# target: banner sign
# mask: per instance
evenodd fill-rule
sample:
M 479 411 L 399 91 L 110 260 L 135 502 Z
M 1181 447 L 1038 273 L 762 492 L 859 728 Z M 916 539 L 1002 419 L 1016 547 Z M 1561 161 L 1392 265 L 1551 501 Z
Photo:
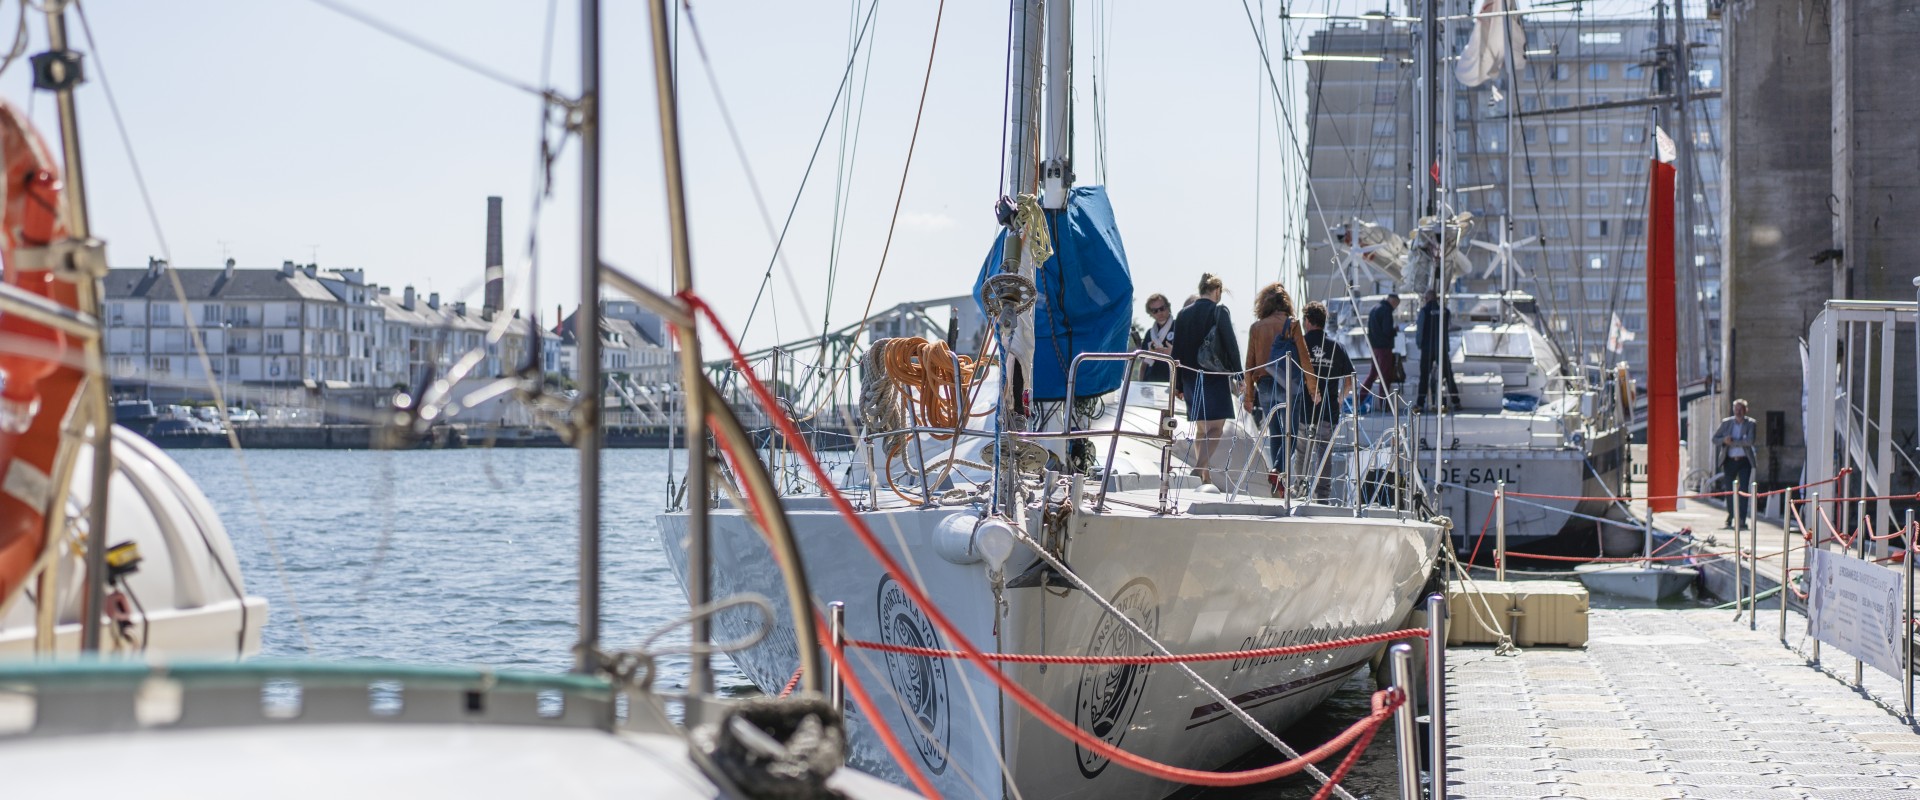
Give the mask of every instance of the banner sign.
M 1900 572 L 1846 554 L 1815 549 L 1807 552 L 1811 587 L 1809 593 L 1809 633 L 1820 641 L 1833 646 L 1896 678 L 1902 674 L 1901 645 L 1906 638 L 1901 619 L 1903 612 L 1903 578 Z

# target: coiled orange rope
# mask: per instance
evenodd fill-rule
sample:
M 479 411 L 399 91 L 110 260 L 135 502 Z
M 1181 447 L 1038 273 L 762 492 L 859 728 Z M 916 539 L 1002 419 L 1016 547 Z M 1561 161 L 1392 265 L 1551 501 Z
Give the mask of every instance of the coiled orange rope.
M 902 403 L 916 405 L 920 423 L 926 427 L 953 428 L 960 424 L 961 410 L 959 392 L 971 389 L 975 380 L 975 358 L 963 355 L 955 358 L 947 343 L 912 337 L 890 340 L 883 354 L 883 365 Z M 950 433 L 930 433 L 936 440 L 948 440 L 954 436 Z M 956 363 L 959 373 L 956 381 Z

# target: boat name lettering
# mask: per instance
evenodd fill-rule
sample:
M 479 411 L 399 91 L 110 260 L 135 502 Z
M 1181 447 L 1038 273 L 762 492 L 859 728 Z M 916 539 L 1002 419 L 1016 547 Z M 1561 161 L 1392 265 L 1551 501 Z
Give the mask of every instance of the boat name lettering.
M 1319 643 L 1369 634 L 1380 630 L 1377 625 L 1348 624 L 1339 626 L 1315 626 L 1304 629 L 1278 630 L 1264 626 L 1258 633 L 1243 640 L 1240 650 L 1256 650 Z M 1263 656 L 1251 659 L 1235 659 L 1230 664 L 1230 669 L 1235 670 L 1260 666 L 1301 656 Z

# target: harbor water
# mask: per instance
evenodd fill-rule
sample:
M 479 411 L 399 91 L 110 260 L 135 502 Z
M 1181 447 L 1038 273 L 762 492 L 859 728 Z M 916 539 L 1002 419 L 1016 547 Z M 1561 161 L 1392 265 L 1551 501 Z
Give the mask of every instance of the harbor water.
M 263 451 L 191 450 L 170 452 L 208 495 L 230 532 L 251 592 L 269 598 L 272 616 L 263 636 L 263 657 L 382 660 L 560 671 L 570 665 L 577 610 L 577 454 L 570 450 L 472 450 L 404 451 Z M 660 549 L 654 517 L 663 509 L 669 474 L 665 450 L 614 450 L 604 453 L 603 634 L 607 647 L 629 647 L 685 612 L 685 599 Z M 1368 710 L 1373 681 L 1364 671 L 1284 737 L 1303 751 L 1330 738 Z M 1396 784 L 1391 733 L 1383 732 L 1346 783 L 1355 796 L 1392 797 Z M 1314 785 L 1304 777 L 1271 785 L 1204 794 L 1241 800 L 1312 796 Z M 715 662 L 717 684 L 726 695 L 752 694 L 753 686 L 723 657 Z M 663 659 L 662 683 L 677 688 L 685 685 L 686 661 Z

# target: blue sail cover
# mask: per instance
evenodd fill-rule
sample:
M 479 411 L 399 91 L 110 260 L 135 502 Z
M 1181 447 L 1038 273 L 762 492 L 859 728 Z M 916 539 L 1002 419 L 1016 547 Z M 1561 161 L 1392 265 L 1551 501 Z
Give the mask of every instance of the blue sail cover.
M 1049 210 L 1046 214 L 1056 253 L 1037 271 L 1038 297 L 1034 310 L 1036 338 L 1031 396 L 1036 402 L 1065 400 L 1068 369 L 1077 353 L 1128 351 L 1134 286 L 1111 205 L 1102 185 L 1072 188 L 1065 213 Z M 1095 396 L 1118 390 L 1124 377 L 1125 361 L 1099 361 L 1082 364 L 1074 389 L 1082 397 Z M 1003 228 L 994 242 L 973 288 L 977 305 L 985 279 L 999 272 L 1008 231 Z

